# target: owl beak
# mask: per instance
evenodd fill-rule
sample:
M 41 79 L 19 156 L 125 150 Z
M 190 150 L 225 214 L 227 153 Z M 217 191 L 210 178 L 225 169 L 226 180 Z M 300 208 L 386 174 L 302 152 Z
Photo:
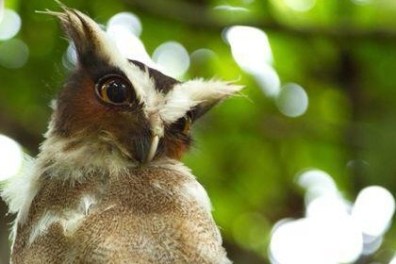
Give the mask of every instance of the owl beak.
M 155 113 L 151 114 L 149 119 L 150 121 L 152 136 L 150 147 L 146 160 L 146 162 L 149 162 L 153 160 L 157 152 L 158 146 L 159 146 L 160 138 L 163 137 L 164 133 L 164 126 L 161 119 L 160 115 L 158 113 Z
M 147 156 L 146 162 L 148 162 L 152 161 L 157 151 L 158 146 L 160 138 L 160 136 L 158 135 L 154 135 L 152 139 L 148 155 Z

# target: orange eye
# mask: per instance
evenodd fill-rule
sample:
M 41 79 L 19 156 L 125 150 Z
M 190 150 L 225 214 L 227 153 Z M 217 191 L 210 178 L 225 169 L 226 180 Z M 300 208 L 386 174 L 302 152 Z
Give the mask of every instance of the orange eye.
M 96 88 L 98 96 L 105 102 L 116 105 L 122 105 L 129 104 L 133 98 L 134 92 L 132 86 L 129 81 L 122 77 L 117 75 L 112 75 L 104 78 L 99 81 Z

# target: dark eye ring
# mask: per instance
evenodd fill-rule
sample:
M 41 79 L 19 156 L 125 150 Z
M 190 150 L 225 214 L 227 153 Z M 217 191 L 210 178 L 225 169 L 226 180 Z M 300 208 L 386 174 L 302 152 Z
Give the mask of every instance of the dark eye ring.
M 109 103 L 115 105 L 126 105 L 131 103 L 134 96 L 134 92 L 133 88 L 131 84 L 128 80 L 123 77 L 119 75 L 108 75 L 103 78 L 99 80 L 96 86 L 96 92 L 100 99 L 106 103 Z

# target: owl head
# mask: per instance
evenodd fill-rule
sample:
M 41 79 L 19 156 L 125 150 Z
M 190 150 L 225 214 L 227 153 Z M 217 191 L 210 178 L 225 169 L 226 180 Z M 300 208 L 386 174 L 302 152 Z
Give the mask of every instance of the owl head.
M 66 34 L 73 43 L 77 53 L 78 62 L 74 70 L 69 76 L 57 98 L 49 133 L 54 136 L 71 139 L 75 142 L 94 141 L 98 142 L 112 151 L 119 151 L 122 155 L 131 160 L 142 164 L 163 158 L 180 159 L 191 143 L 191 127 L 194 122 L 216 104 L 231 95 L 241 90 L 242 86 L 215 80 L 206 81 L 199 79 L 182 82 L 172 78 L 140 62 L 125 58 L 118 50 L 115 44 L 103 30 L 91 19 L 79 11 L 62 6 L 63 12 L 49 12 L 59 18 Z

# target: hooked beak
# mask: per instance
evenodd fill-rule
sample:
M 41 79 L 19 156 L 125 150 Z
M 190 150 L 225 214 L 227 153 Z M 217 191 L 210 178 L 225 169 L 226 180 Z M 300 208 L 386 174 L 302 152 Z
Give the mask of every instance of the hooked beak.
M 160 136 L 158 135 L 154 135 L 151 141 L 151 143 L 148 155 L 147 154 L 146 162 L 151 162 L 154 157 L 157 151 L 158 146 L 160 138 Z
M 164 136 L 164 126 L 162 121 L 158 113 L 157 113 L 150 115 L 150 119 L 149 117 L 152 133 L 152 137 L 149 151 L 146 159 L 146 163 L 152 161 L 155 156 L 156 155 L 159 144 L 160 138 Z

